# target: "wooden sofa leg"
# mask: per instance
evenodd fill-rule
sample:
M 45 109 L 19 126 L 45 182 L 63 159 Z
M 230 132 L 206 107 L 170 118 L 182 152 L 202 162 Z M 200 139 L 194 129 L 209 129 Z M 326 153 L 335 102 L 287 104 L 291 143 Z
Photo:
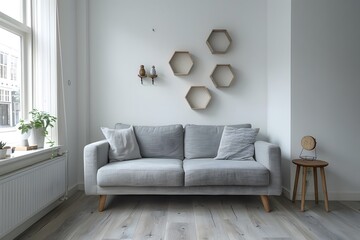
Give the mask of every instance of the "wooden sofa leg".
M 265 195 L 261 195 L 260 198 L 261 196 L 261 200 L 263 205 L 266 212 L 270 212 L 271 211 L 269 201 L 269 196 Z
M 99 199 L 99 203 L 98 210 L 99 212 L 103 212 L 105 208 L 106 198 L 108 196 L 104 195 L 100 195 Z

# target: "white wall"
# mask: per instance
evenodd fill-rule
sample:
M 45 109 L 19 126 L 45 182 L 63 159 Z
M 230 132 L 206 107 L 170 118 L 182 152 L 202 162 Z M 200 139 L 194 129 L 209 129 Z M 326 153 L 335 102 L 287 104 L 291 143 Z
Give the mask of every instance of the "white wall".
M 333 0 L 287 0 L 197 1 L 149 1 L 82 0 L 77 2 L 77 24 L 70 23 L 73 16 L 66 20 L 66 26 L 70 39 L 77 41 L 77 56 L 72 55 L 73 45 L 68 43 L 68 65 L 70 77 L 76 76 L 76 93 L 69 89 L 69 101 L 76 95 L 77 106 L 69 106 L 73 111 L 77 109 L 76 130 L 78 136 L 72 136 L 77 140 L 78 182 L 83 182 L 82 152 L 83 144 L 103 138 L 99 126 L 112 126 L 117 122 L 152 125 L 177 123 L 220 124 L 249 122 L 262 129 L 262 134 L 281 146 L 282 154 L 283 185 L 286 192 L 291 192 L 294 175 L 288 171 L 295 169 L 289 160 L 298 157 L 301 150 L 300 141 L 302 136 L 309 134 L 317 137 L 319 157 L 328 161 L 327 176 L 330 199 L 359 199 L 360 192 L 358 168 L 360 169 L 356 148 L 359 144 L 360 129 L 357 125 L 360 119 L 360 111 L 355 104 L 359 102 L 359 50 L 359 4 L 356 0 L 337 1 Z M 212 55 L 204 43 L 212 28 L 227 28 L 234 42 L 226 55 Z M 192 111 L 183 98 L 191 85 L 206 85 L 214 96 L 207 110 L 201 111 Z M 172 74 L 168 61 L 175 50 L 187 50 L 191 52 L 195 61 L 195 65 L 190 75 L 185 77 L 177 77 Z M 216 63 L 231 63 L 237 77 L 230 89 L 216 89 L 208 76 Z M 142 86 L 137 74 L 141 63 L 148 69 L 154 64 L 160 76 L 152 87 L 148 78 Z M 70 62 L 77 57 L 77 70 Z M 67 0 L 62 0 L 64 6 L 74 6 Z M 67 12 L 62 15 L 74 14 L 71 9 L 64 8 Z M 72 35 L 75 27 L 77 32 L 77 40 Z M 312 187 L 307 196 L 312 197 Z
M 360 166 L 359 156 L 360 136 L 360 110 L 359 106 L 360 100 L 360 83 L 359 79 L 360 73 L 360 30 L 359 26 L 360 20 L 360 1 L 356 0 L 292 0 L 292 10 L 291 43 L 292 47 L 291 68 L 291 124 L 292 134 L 291 141 L 293 158 L 297 157 L 300 152 L 300 140 L 302 136 L 310 134 L 316 138 L 318 143 L 318 152 L 319 158 L 328 161 L 329 165 L 326 169 L 329 196 L 330 200 L 337 199 L 360 200 L 360 176 L 359 172 Z M 311 187 L 308 192 L 313 192 Z
M 66 111 L 66 116 L 63 112 L 62 103 L 59 109 L 59 123 L 61 124 L 59 127 L 59 143 L 63 145 L 67 148 L 69 156 L 68 169 L 68 183 L 70 188 L 76 186 L 79 182 L 78 174 L 79 170 L 78 166 L 81 159 L 78 158 L 78 153 L 77 128 L 78 130 L 77 121 L 77 98 L 76 100 L 77 92 L 77 56 L 76 51 L 77 47 L 76 40 L 76 25 L 73 23 L 76 22 L 75 13 L 75 1 L 69 0 L 60 0 L 58 3 L 59 11 L 61 44 L 62 52 L 64 91 Z M 67 139 L 65 132 L 63 119 L 66 117 L 67 122 Z M 68 80 L 71 80 L 71 85 L 68 85 Z
M 290 91 L 291 83 L 291 1 L 285 0 L 272 0 L 267 2 L 267 64 L 268 94 L 267 116 L 268 120 L 268 133 L 270 141 L 280 146 L 282 155 L 282 182 L 286 194 L 290 193 L 290 181 L 291 149 L 290 141 L 291 137 L 291 105 L 290 107 L 291 99 Z
M 90 0 L 89 6 L 90 112 L 90 141 L 104 138 L 99 130 L 101 126 L 113 127 L 116 122 L 147 125 L 154 125 L 180 123 L 215 124 L 243 123 L 248 122 L 261 129 L 263 135 L 267 134 L 267 127 L 266 30 L 266 0 L 197 1 L 190 0 L 176 1 L 156 0 L 151 2 L 144 0 L 133 1 L 129 0 L 120 1 L 112 0 L 103 1 L 97 0 Z M 206 85 L 212 93 L 212 100 L 206 110 L 200 111 L 191 110 L 184 98 L 190 85 Z M 206 44 L 207 37 L 213 28 L 226 28 L 231 36 L 233 41 L 228 53 L 224 55 L 212 55 Z M 174 76 L 168 63 L 175 50 L 188 50 L 192 54 L 195 63 L 190 75 L 183 77 Z M 236 78 L 231 87 L 227 89 L 215 89 L 209 76 L 216 63 L 229 63 L 233 66 Z M 142 86 L 137 75 L 141 64 L 145 65 L 148 72 L 152 64 L 156 66 L 159 76 L 156 80 L 156 85 L 152 87 L 148 78 Z
M 78 108 L 77 117 L 77 136 L 78 146 L 77 155 L 79 160 L 78 165 L 79 169 L 78 174 L 78 182 L 82 184 L 84 181 L 83 152 L 84 146 L 90 142 L 89 137 L 90 107 L 89 103 L 90 99 L 90 87 L 89 64 L 90 61 L 89 56 L 90 53 L 89 48 L 89 4 L 87 0 L 76 0 L 76 15 L 77 19 L 76 23 L 77 33 L 77 57 L 78 61 L 77 68 L 77 85 L 79 86 L 77 90 L 77 110 Z

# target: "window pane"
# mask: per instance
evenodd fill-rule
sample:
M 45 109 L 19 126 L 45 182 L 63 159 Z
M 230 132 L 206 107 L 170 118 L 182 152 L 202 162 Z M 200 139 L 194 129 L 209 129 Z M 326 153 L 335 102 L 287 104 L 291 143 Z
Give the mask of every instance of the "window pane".
M 21 37 L 8 31 L 4 29 L 0 28 L 0 128 L 6 128 L 15 126 L 19 121 L 20 117 L 21 103 L 21 78 Z
M 0 0 L 0 11 L 9 16 L 15 19 L 20 22 L 23 22 L 23 15 L 22 4 L 23 0 Z

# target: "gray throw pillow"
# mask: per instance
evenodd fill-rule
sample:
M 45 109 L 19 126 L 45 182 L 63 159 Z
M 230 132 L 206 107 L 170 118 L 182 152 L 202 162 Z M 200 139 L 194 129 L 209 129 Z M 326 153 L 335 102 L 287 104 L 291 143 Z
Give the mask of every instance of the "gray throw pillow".
M 254 152 L 254 143 L 259 130 L 257 127 L 256 129 L 250 128 L 237 128 L 225 126 L 221 139 L 217 155 L 214 159 L 221 160 L 253 160 Z
M 109 158 L 110 162 L 116 161 L 120 161 L 141 158 L 139 147 L 132 126 L 127 129 L 117 129 L 101 128 L 103 134 L 109 143 L 110 147 L 109 154 Z

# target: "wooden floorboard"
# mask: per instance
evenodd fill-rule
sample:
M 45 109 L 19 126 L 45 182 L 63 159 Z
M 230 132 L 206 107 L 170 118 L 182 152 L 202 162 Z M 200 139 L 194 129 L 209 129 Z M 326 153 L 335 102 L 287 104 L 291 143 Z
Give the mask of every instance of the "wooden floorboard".
M 97 212 L 98 196 L 87 196 L 82 192 L 77 192 L 73 196 L 44 217 L 19 236 L 17 240 L 30 239 L 72 240 L 78 239 L 117 240 L 157 239 L 173 240 L 214 239 L 218 240 L 297 239 L 359 239 L 360 233 L 360 202 L 330 201 L 330 212 L 326 212 L 322 201 L 317 205 L 312 201 L 306 201 L 306 212 L 301 212 L 299 200 L 295 204 L 283 197 L 270 197 L 271 213 L 266 213 L 258 196 L 108 196 L 105 212 Z

